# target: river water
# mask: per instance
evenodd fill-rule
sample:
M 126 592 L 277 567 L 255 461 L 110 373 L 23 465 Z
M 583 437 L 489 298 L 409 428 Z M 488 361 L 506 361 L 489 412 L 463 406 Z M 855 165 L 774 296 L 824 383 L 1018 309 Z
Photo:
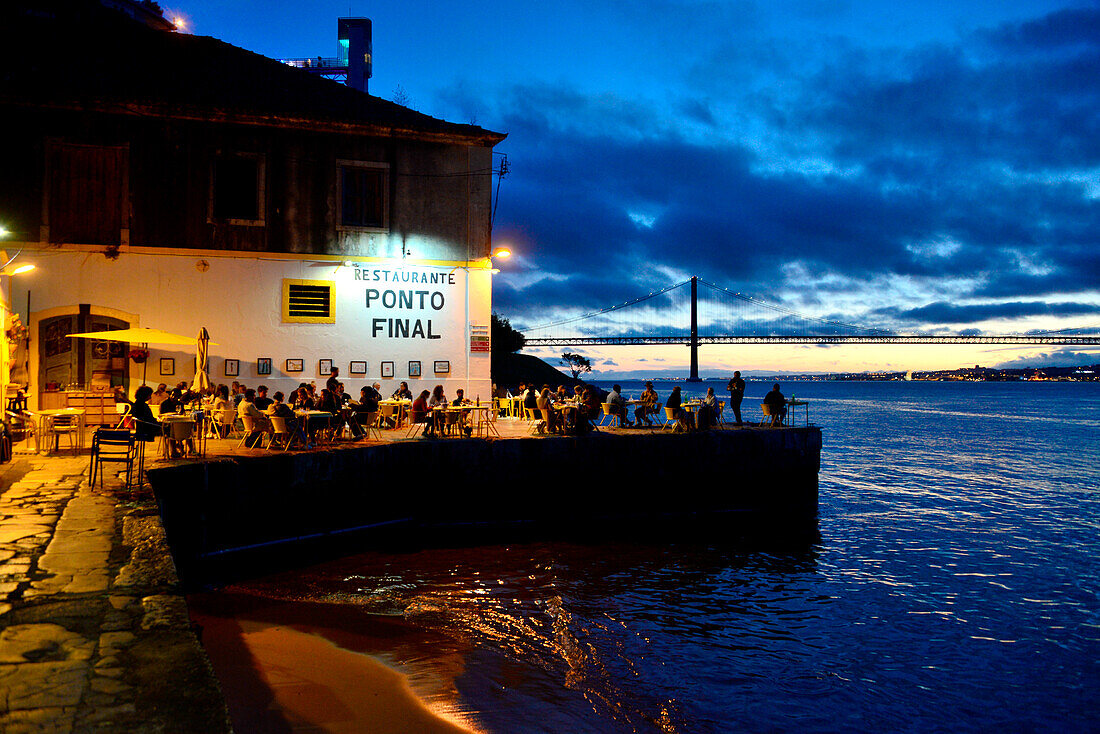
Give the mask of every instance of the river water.
M 1100 725 L 1100 623 L 1100 383 L 796 383 L 784 384 L 785 394 L 810 401 L 810 420 L 824 429 L 817 542 L 781 551 L 736 547 L 710 537 L 693 544 L 555 543 L 362 555 L 234 586 L 222 593 L 278 601 L 293 621 L 316 619 L 316 633 L 398 668 L 429 704 L 487 732 L 963 731 L 1095 731 Z M 759 419 L 759 400 L 771 385 L 749 382 L 745 419 Z M 623 382 L 627 395 L 640 393 L 641 382 Z M 716 481 L 738 480 L 732 469 Z M 663 401 L 671 385 L 657 383 Z

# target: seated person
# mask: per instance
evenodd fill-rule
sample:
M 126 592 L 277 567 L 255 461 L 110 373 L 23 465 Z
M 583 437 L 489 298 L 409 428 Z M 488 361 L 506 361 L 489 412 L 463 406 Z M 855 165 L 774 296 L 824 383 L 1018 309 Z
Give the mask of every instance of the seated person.
M 373 386 L 363 386 L 361 390 L 359 399 L 355 408 L 356 412 L 364 412 L 368 413 L 378 411 L 379 407 L 379 402 L 383 399 L 377 388 Z
M 292 401 L 292 407 L 297 410 L 312 410 L 314 407 L 314 402 L 306 386 L 301 386 L 295 391 Z
M 657 413 L 657 408 L 659 401 L 658 395 L 654 389 L 652 382 L 646 382 L 644 391 L 641 396 L 639 405 L 635 409 L 635 415 L 636 421 L 639 425 L 644 422 L 648 426 L 653 426 L 655 422 L 649 417 Z
M 212 415 L 215 419 L 212 423 L 212 429 L 218 439 L 224 438 L 221 432 L 224 427 L 228 432 L 232 427 L 237 412 L 235 407 L 229 399 L 229 387 L 222 384 L 217 386 L 212 407 Z
M 588 386 L 583 389 L 581 419 L 586 423 L 594 420 L 598 421 L 602 413 L 602 402 L 598 393 L 595 388 Z
M 423 390 L 420 394 L 413 402 L 409 412 L 409 422 L 412 424 L 426 424 L 424 435 L 429 436 L 434 435 L 434 424 L 431 418 L 431 411 L 428 404 L 428 399 L 431 393 L 427 390 Z
M 413 396 L 408 386 L 407 382 L 401 382 L 398 389 L 393 394 L 391 398 L 405 400 L 412 400 Z
M 689 411 L 684 410 L 681 406 L 681 390 L 680 386 L 675 386 L 666 403 L 666 408 L 671 409 L 672 415 L 677 422 L 674 431 L 677 432 L 688 431 L 694 428 L 694 422 Z
M 538 410 L 537 399 L 539 394 L 534 384 L 531 384 L 526 387 L 526 391 L 523 394 L 523 406 L 526 419 L 529 410 L 531 416 L 537 419 L 541 418 Z
M 713 387 L 708 387 L 707 393 L 696 413 L 696 426 L 697 430 L 705 430 L 716 424 L 718 413 L 718 406 Z
M 560 412 L 555 409 L 551 397 L 549 387 L 544 387 L 537 397 L 537 406 L 539 410 L 538 416 L 545 422 L 545 425 L 540 424 L 539 428 L 540 432 L 544 429 L 551 433 L 559 433 L 562 428 L 562 417 Z
M 165 383 L 160 383 L 157 388 L 152 394 L 148 401 L 149 406 L 159 405 L 165 401 L 170 396 Z
M 273 402 L 271 398 L 267 397 L 268 389 L 266 386 L 262 385 L 256 389 L 256 396 L 253 402 L 259 411 L 267 411 L 268 408 Z
M 130 417 L 134 422 L 136 440 L 149 442 L 154 441 L 161 432 L 161 427 L 154 416 L 148 402 L 154 392 L 148 385 L 143 385 L 136 390 L 134 402 L 131 409 Z
M 239 417 L 241 417 L 243 422 L 246 417 L 251 419 L 254 428 L 245 438 L 245 446 L 251 448 L 255 447 L 257 443 L 262 441 L 262 433 L 271 433 L 271 426 L 267 416 L 257 409 L 254 403 L 255 395 L 255 390 L 249 388 L 245 390 L 241 401 L 237 407 Z
M 771 408 L 772 417 L 771 422 L 772 425 L 782 425 L 787 413 L 786 400 L 784 396 L 780 391 L 780 385 L 776 383 L 771 391 L 764 396 L 763 403 Z
M 619 418 L 620 427 L 631 427 L 635 424 L 629 422 L 627 415 L 627 407 L 625 399 L 621 396 L 621 385 L 615 384 L 609 394 L 606 402 L 611 405 L 610 410 L 611 414 Z
M 182 395 L 182 391 L 178 387 L 173 389 L 167 398 L 159 404 L 159 415 L 164 415 L 178 413 L 182 412 L 183 408 Z
M 315 404 L 315 410 L 333 414 L 332 418 L 327 419 L 327 424 L 324 419 L 311 421 L 316 425 L 316 429 L 311 432 L 324 428 L 332 431 L 334 436 L 340 433 L 344 425 L 344 420 L 342 412 L 342 407 L 338 402 L 336 394 L 331 391 L 327 388 L 322 388 L 320 398 Z
M 290 407 L 284 401 L 284 394 L 280 391 L 275 391 L 272 402 L 264 412 L 268 415 L 281 418 L 285 420 L 287 430 L 292 436 L 297 428 L 297 419 L 296 415 Z

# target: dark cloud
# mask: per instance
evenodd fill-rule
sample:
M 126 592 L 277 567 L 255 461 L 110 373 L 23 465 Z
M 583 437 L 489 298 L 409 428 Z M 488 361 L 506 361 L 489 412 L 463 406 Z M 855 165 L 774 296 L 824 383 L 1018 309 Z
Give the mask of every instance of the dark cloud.
M 917 324 L 957 324 L 981 322 L 995 320 L 1010 320 L 1038 316 L 1100 316 L 1100 306 L 1089 303 L 1051 303 L 1040 301 L 960 305 L 944 302 L 931 303 L 917 308 L 902 310 L 889 309 L 888 316 L 902 323 Z
M 962 306 L 940 301 L 916 308 L 884 303 L 882 294 L 867 290 L 865 313 L 837 314 L 837 319 L 897 328 L 1038 316 L 1093 316 L 1096 308 L 1065 297 L 1100 290 L 1100 62 L 1100 8 L 1082 7 L 970 34 L 957 42 L 870 51 L 846 42 L 815 41 L 813 64 L 797 62 L 794 52 L 765 40 L 713 49 L 708 61 L 687 65 L 700 95 L 664 107 L 607 95 L 586 95 L 567 85 L 529 84 L 489 96 L 482 124 L 505 131 L 513 173 L 503 182 L 495 237 L 514 239 L 516 248 L 549 277 L 498 278 L 494 298 L 500 311 L 527 325 L 546 322 L 564 307 L 586 311 L 629 300 L 693 272 L 735 290 L 779 297 L 807 290 L 806 278 L 823 285 L 800 302 L 828 306 L 831 292 L 849 295 L 858 284 L 905 276 L 930 285 L 943 278 L 972 285 L 967 297 L 1011 299 L 1010 303 Z M 457 87 L 447 93 L 453 109 L 470 110 L 469 90 Z M 750 120 L 763 127 L 763 134 L 741 136 L 735 126 Z M 626 323 L 618 331 L 644 333 L 646 326 Z M 1062 293 L 1058 304 L 1033 300 Z M 783 268 L 794 262 L 800 267 L 788 277 Z M 715 133 L 700 138 L 700 126 Z M 737 313 L 750 322 L 759 315 Z

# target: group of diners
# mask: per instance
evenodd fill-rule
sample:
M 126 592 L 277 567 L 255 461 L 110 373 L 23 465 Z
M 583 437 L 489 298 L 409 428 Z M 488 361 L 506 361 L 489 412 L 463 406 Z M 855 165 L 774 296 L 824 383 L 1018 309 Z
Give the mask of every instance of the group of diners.
M 452 411 L 449 425 L 447 407 L 455 408 L 472 404 L 465 396 L 463 388 L 456 389 L 454 398 L 449 401 L 442 385 L 438 384 L 430 391 L 425 389 L 413 400 L 408 412 L 409 424 L 424 424 L 423 436 L 434 437 L 445 431 L 448 427 L 452 427 L 468 437 L 472 435 L 473 427 L 469 421 L 469 416 L 463 411 Z M 406 393 L 410 394 L 407 384 L 403 382 L 393 397 L 403 399 L 398 393 Z
M 536 429 L 539 433 L 555 433 L 573 434 L 586 432 L 601 421 L 605 413 L 617 419 L 619 426 L 625 428 L 663 426 L 666 422 L 659 417 L 664 406 L 668 417 L 675 422 L 674 432 L 704 430 L 719 423 L 721 419 L 721 406 L 712 388 L 708 388 L 706 396 L 701 400 L 685 404 L 681 396 L 681 387 L 675 386 L 663 405 L 652 381 L 646 381 L 644 390 L 637 399 L 629 400 L 624 397 L 621 386 L 616 384 L 606 393 L 594 385 L 576 385 L 570 390 L 563 385 L 554 389 L 545 384 L 540 387 L 534 383 L 520 382 L 514 397 L 520 398 L 526 418 L 538 421 Z M 505 389 L 495 389 L 493 393 L 502 398 L 513 398 L 512 393 Z

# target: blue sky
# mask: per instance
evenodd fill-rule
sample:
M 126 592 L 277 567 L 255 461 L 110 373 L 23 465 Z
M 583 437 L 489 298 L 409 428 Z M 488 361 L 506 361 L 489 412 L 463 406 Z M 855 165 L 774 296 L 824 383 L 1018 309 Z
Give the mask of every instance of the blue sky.
M 374 94 L 391 99 L 400 92 L 408 105 L 427 114 L 509 133 L 497 150 L 508 154 L 512 172 L 503 181 L 494 236 L 518 253 L 496 280 L 494 308 L 518 325 L 531 325 L 625 301 L 695 274 L 734 290 L 764 296 L 802 313 L 863 325 L 904 331 L 1005 333 L 1100 325 L 1100 4 L 1078 2 L 750 2 L 643 0 L 637 2 L 481 3 L 192 2 L 169 8 L 188 17 L 190 29 L 272 57 L 335 55 L 336 18 L 347 14 L 371 17 L 374 29 Z M 1100 361 L 1100 355 L 1053 348 L 713 348 L 703 354 L 707 369 L 793 370 L 935 368 L 982 364 Z M 588 349 L 603 370 L 675 371 L 687 362 L 685 349 Z

